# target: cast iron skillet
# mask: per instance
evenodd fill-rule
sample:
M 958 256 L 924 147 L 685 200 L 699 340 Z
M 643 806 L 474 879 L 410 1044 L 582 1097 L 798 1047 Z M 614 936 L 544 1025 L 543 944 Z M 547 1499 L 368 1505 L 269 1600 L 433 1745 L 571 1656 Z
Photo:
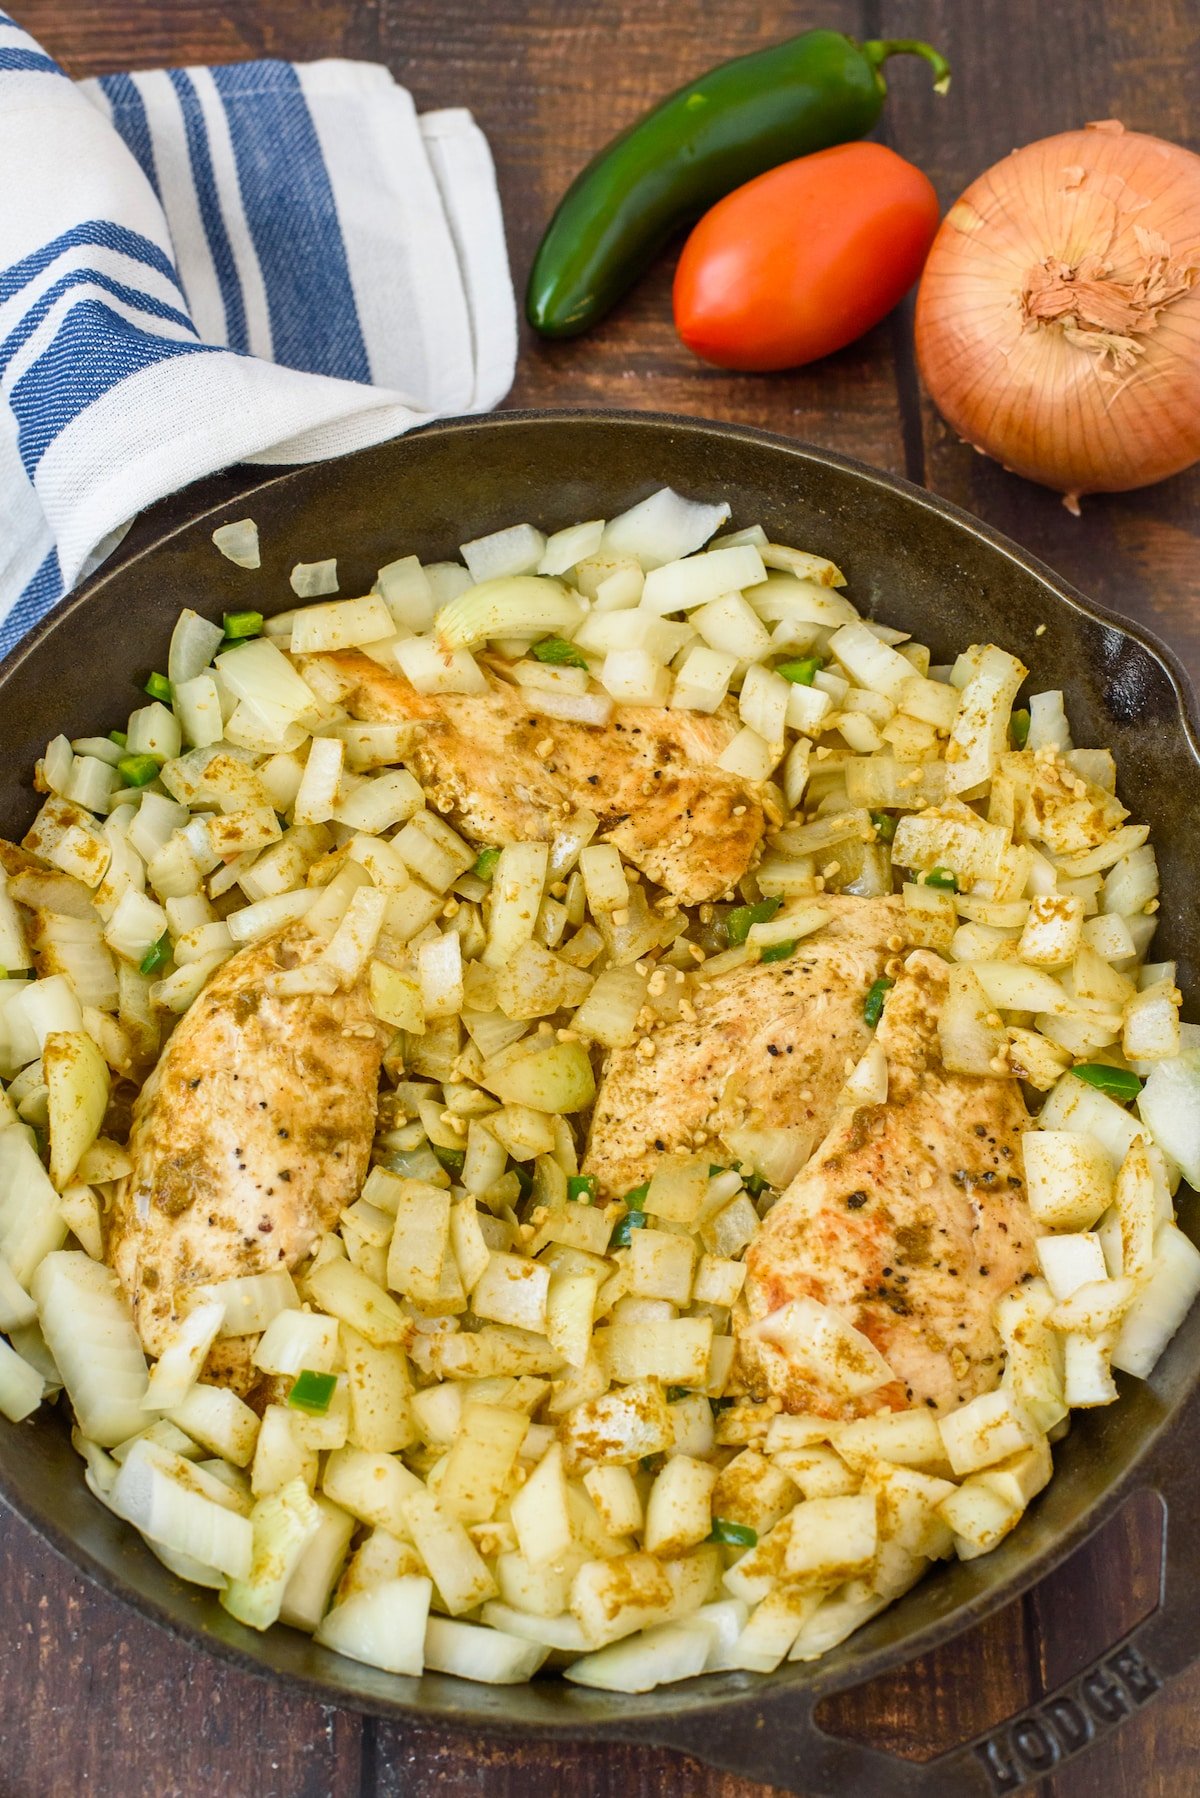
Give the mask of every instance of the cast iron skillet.
M 551 1681 L 497 1690 L 433 1674 L 417 1680 L 386 1675 L 324 1651 L 288 1628 L 259 1636 L 236 1623 L 207 1595 L 178 1581 L 89 1495 L 60 1419 L 2 1426 L 0 1495 L 74 1567 L 163 1627 L 250 1671 L 296 1683 L 323 1702 L 452 1728 L 663 1743 L 774 1786 L 840 1795 L 880 1792 L 938 1798 L 1011 1790 L 1078 1750 L 1200 1653 L 1200 1484 L 1194 1473 L 1200 1439 L 1200 1307 L 1196 1308 L 1147 1382 L 1125 1381 L 1120 1404 L 1080 1417 L 1056 1456 L 1056 1477 L 1013 1536 L 990 1556 L 941 1568 L 815 1668 L 785 1664 L 774 1676 L 723 1673 L 631 1699 Z M 463 539 L 524 518 L 547 528 L 617 511 L 666 483 L 690 495 L 730 499 L 735 523 L 762 522 L 773 537 L 831 555 L 848 572 L 850 593 L 866 612 L 913 632 L 943 660 L 974 640 L 994 640 L 1024 658 L 1036 686 L 1063 686 L 1078 742 L 1114 748 L 1125 802 L 1151 825 L 1163 872 L 1162 921 L 1155 954 L 1176 956 L 1185 994 L 1200 982 L 1200 838 L 1193 821 L 1200 748 L 1195 704 L 1174 658 L 1144 635 L 1091 605 L 1010 542 L 925 492 L 853 461 L 753 431 L 665 416 L 578 413 L 514 414 L 446 423 L 346 459 L 268 478 L 253 494 L 186 524 L 73 596 L 0 667 L 0 833 L 19 837 L 36 810 L 28 771 L 52 734 L 106 732 L 130 710 L 134 676 L 164 665 L 171 624 L 185 603 L 210 616 L 250 605 L 271 613 L 294 603 L 286 578 L 294 562 L 337 554 L 343 594 L 367 590 L 380 563 L 402 553 L 445 559 Z M 817 1701 L 925 1652 L 1006 1603 L 1063 1559 L 1136 1489 L 1157 1491 L 1168 1513 L 1162 1605 L 1146 1622 L 1027 1718 L 921 1765 L 823 1733 L 813 1717 Z M 260 575 L 238 570 L 213 550 L 215 525 L 251 513 L 259 522 L 264 564 Z M 1182 1223 L 1196 1237 L 1200 1212 L 1195 1195 L 1182 1194 Z

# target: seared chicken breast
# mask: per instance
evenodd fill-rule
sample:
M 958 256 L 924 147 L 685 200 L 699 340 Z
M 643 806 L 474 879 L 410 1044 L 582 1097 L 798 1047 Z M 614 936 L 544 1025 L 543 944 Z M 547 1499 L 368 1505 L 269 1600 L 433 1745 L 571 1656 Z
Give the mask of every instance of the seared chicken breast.
M 1021 1134 L 1028 1121 L 1017 1080 L 952 1075 L 940 1063 L 936 1021 L 949 989 L 945 964 L 929 951 L 915 951 L 886 1001 L 877 1036 L 889 1063 L 887 1102 L 849 1109 L 836 1119 L 825 1141 L 769 1213 L 746 1255 L 745 1315 L 735 1319 L 741 1376 L 756 1395 L 776 1394 L 787 1410 L 843 1418 L 921 1403 L 943 1414 L 1000 1382 L 1003 1353 L 990 1316 L 997 1297 L 1035 1268 L 1034 1233 L 1024 1188 Z M 830 1306 L 871 1340 L 896 1375 L 895 1381 L 858 1399 L 846 1399 L 796 1365 L 761 1329 L 772 1313 L 801 1296 Z
M 584 1166 L 607 1196 L 618 1197 L 650 1178 L 662 1149 L 692 1149 L 700 1132 L 717 1148 L 723 1123 L 734 1120 L 802 1130 L 806 1157 L 825 1137 L 849 1063 L 858 1061 L 872 1037 L 863 1015 L 864 998 L 890 956 L 904 948 L 905 908 L 900 898 L 823 898 L 832 919 L 782 963 L 750 963 L 689 990 L 690 1015 L 650 1031 L 651 1055 L 636 1046 L 609 1054 L 598 1090 Z
M 758 857 L 764 830 L 763 800 L 755 786 L 714 766 L 739 727 L 732 713 L 705 714 L 650 707 L 618 706 L 604 728 L 566 722 L 536 712 L 524 691 L 487 669 L 488 692 L 474 695 L 425 695 L 359 651 L 344 651 L 302 659 L 301 668 L 317 664 L 341 686 L 343 702 L 353 717 L 370 722 L 414 721 L 423 727 L 405 761 L 424 788 L 430 804 L 480 845 L 550 839 L 574 811 L 586 808 L 600 816 L 601 834 L 650 879 L 686 905 L 715 900 L 730 892 Z
M 133 1170 L 119 1185 L 108 1231 L 106 1256 L 129 1294 L 138 1330 L 149 1354 L 158 1355 L 197 1287 L 216 1280 L 295 1266 L 358 1193 L 367 1170 L 376 1117 L 379 1070 L 387 1035 L 372 1017 L 362 985 L 336 994 L 278 994 L 271 976 L 312 959 L 322 945 L 300 925 L 244 949 L 220 968 L 177 1026 L 135 1104 L 129 1147 Z M 243 1388 L 252 1380 L 242 1343 L 217 1342 L 207 1373 Z

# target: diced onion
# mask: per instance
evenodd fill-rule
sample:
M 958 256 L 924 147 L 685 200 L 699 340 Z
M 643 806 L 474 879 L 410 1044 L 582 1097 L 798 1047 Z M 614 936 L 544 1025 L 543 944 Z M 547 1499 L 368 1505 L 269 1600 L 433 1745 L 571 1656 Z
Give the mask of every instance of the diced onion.
M 316 1629 L 314 1640 L 338 1653 L 391 1673 L 419 1676 L 424 1669 L 424 1644 L 433 1584 L 427 1577 L 405 1576 L 381 1583 L 370 1590 L 354 1593 L 332 1609 Z
M 236 1579 L 248 1578 L 252 1566 L 253 1530 L 248 1519 L 197 1488 L 188 1463 L 141 1443 L 136 1445 L 122 1464 L 109 1496 L 113 1508 L 149 1538 L 172 1551 Z
M 216 1299 L 199 1304 L 175 1326 L 150 1376 L 149 1384 L 142 1402 L 143 1409 L 167 1411 L 181 1404 L 198 1377 L 207 1355 L 224 1321 L 224 1305 Z
M 548 634 L 569 636 L 582 618 L 582 607 L 560 582 L 541 576 L 519 575 L 490 579 L 475 585 L 441 608 L 436 619 L 437 641 L 447 651 L 472 649 L 490 638 L 521 635 L 532 638 Z
M 1125 1316 L 1112 1355 L 1113 1366 L 1140 1377 L 1147 1377 L 1200 1293 L 1200 1250 L 1171 1222 L 1162 1224 L 1155 1238 L 1154 1257 L 1146 1284 L 1137 1292 Z
M 254 520 L 248 518 L 217 527 L 212 534 L 212 541 L 223 556 L 240 567 L 247 569 L 258 569 L 261 565 L 258 529 Z
M 173 632 L 168 655 L 168 678 L 174 690 L 180 683 L 192 681 L 208 668 L 224 637 L 223 628 L 203 618 L 188 607 L 181 612 Z
M 343 649 L 376 642 L 393 636 L 395 628 L 392 615 L 381 596 L 368 595 L 362 598 L 304 606 L 296 612 L 291 635 L 291 652 L 296 655 Z
M 768 579 L 760 554 L 752 544 L 721 549 L 714 549 L 665 564 L 647 573 L 641 601 L 642 607 L 654 613 L 665 614 L 680 610 L 690 610 L 716 601 L 724 595 L 750 588 Z
M 791 1362 L 845 1397 L 865 1394 L 893 1381 L 896 1375 L 868 1337 L 848 1323 L 836 1310 L 808 1297 L 791 1300 L 752 1326 L 753 1334 L 782 1350 Z
M 610 521 L 604 530 L 603 547 L 614 555 L 635 557 L 647 570 L 676 560 L 697 551 L 730 516 L 728 503 L 707 504 L 689 501 L 668 487 L 656 492 Z
M 46 1255 L 33 1275 L 32 1294 L 37 1303 L 41 1326 L 84 1434 L 102 1446 L 112 1446 L 143 1429 L 147 1417 L 142 1407 L 149 1383 L 146 1363 L 128 1305 L 112 1271 L 83 1252 L 62 1250 Z
M 293 591 L 301 599 L 305 600 L 336 592 L 338 588 L 337 563 L 335 558 L 309 563 L 296 563 L 288 579 Z
M 520 524 L 503 529 L 460 546 L 460 552 L 473 580 L 477 585 L 491 580 L 535 573 L 546 550 L 548 541 L 541 531 L 528 524 Z
M 567 573 L 581 561 L 599 551 L 605 527 L 603 520 L 594 520 L 570 526 L 551 535 L 546 542 L 535 572 L 545 575 L 555 576 Z
M 487 683 L 482 671 L 467 648 L 449 648 L 443 636 L 436 639 L 414 637 L 395 644 L 392 653 L 398 666 L 417 691 L 423 693 L 458 693 L 477 694 L 487 691 Z
M 1178 1164 L 1190 1185 L 1200 1189 L 1200 1049 L 1187 1049 L 1176 1058 L 1158 1062 L 1137 1099 L 1138 1111 L 1160 1148 Z
M 0 1413 L 14 1423 L 20 1422 L 38 1409 L 45 1389 L 45 1382 L 41 1374 L 20 1356 L 7 1342 L 0 1338 Z

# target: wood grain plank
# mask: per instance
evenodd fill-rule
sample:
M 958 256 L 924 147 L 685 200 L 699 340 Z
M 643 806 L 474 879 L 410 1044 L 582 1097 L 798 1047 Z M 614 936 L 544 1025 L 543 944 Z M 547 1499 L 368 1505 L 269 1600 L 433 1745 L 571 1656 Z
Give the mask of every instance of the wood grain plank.
M 695 1760 L 666 1751 L 618 1744 L 599 1747 L 576 1743 L 541 1744 L 454 1738 L 423 1730 L 403 1731 L 381 1730 L 367 1756 L 362 1798 L 426 1798 L 435 1791 L 439 1798 L 560 1798 L 565 1789 L 585 1798 L 660 1798 L 664 1792 L 686 1793 L 688 1798 L 785 1798 L 783 1793 L 707 1767 Z
M 999 1723 L 1003 1718 L 1024 1707 L 1037 1692 L 1037 1647 L 1031 1615 L 1023 1601 L 1017 1601 L 954 1641 L 888 1675 L 829 1700 L 818 1708 L 818 1722 L 828 1733 L 867 1742 L 907 1760 L 925 1762 Z
M 224 62 L 273 56 L 296 60 L 327 56 L 378 59 L 378 18 L 374 0 L 231 0 L 217 7 L 200 0 L 124 0 L 117 6 L 98 0 L 27 0 L 19 7 L 20 22 L 76 79 L 121 70 Z
M 1039 1644 L 1041 1683 L 1049 1691 L 1072 1677 L 1157 1608 L 1161 1575 L 1163 1515 L 1160 1500 L 1152 1493 L 1140 1493 L 1062 1568 L 1058 1569 L 1030 1595 Z M 1188 1736 L 1180 1727 L 1200 1692 L 1200 1673 L 1192 1673 L 1144 1712 L 1122 1724 L 1099 1751 L 1105 1758 L 1105 1794 L 1117 1798 L 1161 1798 L 1187 1791 L 1190 1769 L 1184 1746 Z M 1091 1798 L 1096 1789 L 1096 1772 L 1086 1759 L 1058 1772 L 1053 1781 L 1053 1798 Z
M 190 1650 L 77 1577 L 16 1518 L 0 1514 L 0 1587 L 4 1628 L 0 1629 L 0 1685 L 5 1701 L 0 1727 L 0 1786 L 5 1798 L 65 1798 L 83 1791 L 109 1798 L 332 1798 L 356 1798 L 360 1788 L 361 1719 L 349 1712 L 322 1707 Z

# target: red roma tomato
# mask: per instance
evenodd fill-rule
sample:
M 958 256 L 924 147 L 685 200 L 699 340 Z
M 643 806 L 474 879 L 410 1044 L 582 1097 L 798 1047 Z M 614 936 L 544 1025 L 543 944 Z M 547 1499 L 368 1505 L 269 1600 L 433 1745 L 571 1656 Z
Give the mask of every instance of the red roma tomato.
M 674 317 L 679 337 L 698 357 L 723 368 L 750 371 L 782 370 L 819 359 L 855 340 L 882 319 L 915 283 L 939 225 L 938 201 L 927 176 L 881 144 L 858 141 L 830 148 L 770 170 L 723 198 L 699 221 L 685 244 L 673 284 Z

